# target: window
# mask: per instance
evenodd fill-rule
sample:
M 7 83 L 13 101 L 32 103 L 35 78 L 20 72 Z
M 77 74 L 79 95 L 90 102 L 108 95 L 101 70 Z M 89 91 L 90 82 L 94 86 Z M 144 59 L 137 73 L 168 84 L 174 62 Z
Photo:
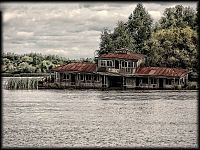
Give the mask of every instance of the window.
M 86 80 L 91 80 L 91 75 L 86 75 Z
M 65 74 L 67 80 L 69 80 L 70 77 L 69 74 Z
M 95 75 L 94 78 L 95 81 L 99 81 L 99 75 Z
M 181 79 L 181 84 L 185 83 L 184 82 L 184 78 Z
M 112 65 L 112 61 L 108 60 L 107 62 L 107 66 L 111 67 Z
M 143 78 L 142 81 L 143 84 L 148 84 L 148 78 Z
M 60 73 L 60 81 L 66 80 L 65 79 L 65 73 Z
M 170 79 L 166 79 L 166 83 L 167 85 L 171 85 L 171 81 L 173 80 Z
M 63 79 L 66 79 L 66 74 L 64 72 L 63 76 Z
M 157 84 L 157 79 L 153 78 L 151 80 L 151 84 Z
M 136 69 L 137 66 L 137 62 L 134 62 L 134 66 Z
M 105 60 L 101 60 L 101 66 L 106 66 L 106 61 Z
M 133 62 L 129 61 L 128 63 L 128 67 L 131 68 L 133 67 Z
M 82 80 L 83 82 L 84 78 L 83 74 L 80 74 L 80 80 Z
M 122 61 L 122 67 L 127 67 L 127 62 L 126 61 Z

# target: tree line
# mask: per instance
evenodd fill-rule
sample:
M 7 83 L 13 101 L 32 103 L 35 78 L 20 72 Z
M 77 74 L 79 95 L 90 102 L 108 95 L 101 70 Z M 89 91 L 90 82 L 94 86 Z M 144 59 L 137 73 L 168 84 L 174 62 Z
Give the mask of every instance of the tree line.
M 164 12 L 162 17 L 155 23 L 153 23 L 153 20 L 149 14 L 141 3 L 139 3 L 134 10 L 127 19 L 127 22 L 118 21 L 117 25 L 112 32 L 106 28 L 101 33 L 99 50 L 96 51 L 99 55 L 101 54 L 113 52 L 119 49 L 124 48 L 128 49 L 133 52 L 142 54 L 146 55 L 146 62 L 142 65 L 147 66 L 174 67 L 187 68 L 197 72 L 198 64 L 197 48 L 198 44 L 197 35 L 198 26 L 197 22 L 198 14 L 198 10 L 196 11 L 189 7 L 184 7 L 181 5 L 177 5 L 171 8 L 166 8 Z
M 93 60 L 89 58 L 83 59 L 83 58 L 78 60 L 72 59 L 67 58 L 56 55 L 43 55 L 39 53 L 32 53 L 19 55 L 19 54 L 12 53 L 8 52 L 9 53 L 3 53 L 3 58 L 2 63 L 3 61 L 2 68 L 2 73 L 18 74 L 25 73 L 39 73 L 37 74 L 44 73 L 49 73 L 51 69 L 59 65 L 74 62 L 92 62 Z

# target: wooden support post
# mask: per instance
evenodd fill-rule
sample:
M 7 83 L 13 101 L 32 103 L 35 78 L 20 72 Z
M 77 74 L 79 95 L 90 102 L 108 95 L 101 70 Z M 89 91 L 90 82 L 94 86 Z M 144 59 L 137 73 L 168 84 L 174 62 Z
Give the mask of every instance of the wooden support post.
M 123 77 L 123 89 L 127 88 L 126 87 L 126 82 L 125 84 L 126 80 L 125 82 L 125 77 Z
M 166 86 L 166 78 L 163 78 L 163 88 L 167 87 Z
M 65 89 L 67 86 L 67 73 L 65 73 Z
M 51 83 L 51 71 L 50 73 L 50 76 L 49 79 Z
M 57 72 L 55 72 L 55 82 L 57 82 Z
M 37 91 L 38 89 L 38 78 L 37 80 Z
M 175 84 L 175 79 L 174 77 L 174 81 L 173 85 L 175 86 L 176 82 Z
M 104 85 L 106 88 L 106 76 L 104 74 Z

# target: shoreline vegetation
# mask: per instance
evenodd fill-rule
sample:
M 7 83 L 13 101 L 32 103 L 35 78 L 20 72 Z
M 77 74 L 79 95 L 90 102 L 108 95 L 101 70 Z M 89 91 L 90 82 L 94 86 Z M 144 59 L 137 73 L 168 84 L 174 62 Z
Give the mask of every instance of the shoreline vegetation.
M 115 52 L 116 49 L 125 48 L 135 53 L 144 54 L 146 57 L 146 62 L 140 66 L 165 67 L 182 68 L 190 70 L 189 78 L 189 82 L 186 88 L 191 89 L 198 89 L 198 55 L 197 50 L 198 44 L 197 31 L 199 31 L 197 20 L 199 14 L 198 9 L 194 10 L 189 7 L 184 7 L 180 4 L 170 8 L 166 8 L 161 18 L 157 22 L 153 23 L 153 20 L 141 3 L 140 2 L 129 16 L 127 16 L 127 21 L 125 22 L 119 20 L 116 26 L 112 32 L 107 28 L 104 28 L 100 36 L 99 50 L 95 50 L 98 55 Z M 9 52 L 3 54 L 1 77 L 47 77 L 49 74 L 51 69 L 63 64 L 66 64 L 74 62 L 95 62 L 95 58 L 83 58 L 78 60 L 74 60 L 56 55 L 44 55 L 36 53 L 22 54 L 17 54 Z M 174 89 L 181 89 L 178 86 Z
M 19 90 L 26 89 L 24 90 L 35 89 L 88 89 L 105 90 L 125 90 L 127 89 L 121 88 L 105 88 L 107 89 L 101 88 L 92 88 L 82 87 L 84 88 L 72 86 L 73 87 L 67 87 L 60 85 L 62 84 L 56 83 L 50 83 L 44 82 L 45 78 L 46 77 L 39 76 L 41 77 L 30 77 L 32 78 L 26 77 L 16 77 L 12 78 L 12 77 L 7 80 L 6 83 L 3 84 L 3 86 L 5 89 L 14 90 Z M 178 86 L 174 86 L 174 88 L 172 89 L 160 89 L 142 88 L 134 88 L 133 90 L 169 90 L 189 90 L 199 90 L 198 85 L 196 81 L 189 81 L 187 85 L 184 87 Z

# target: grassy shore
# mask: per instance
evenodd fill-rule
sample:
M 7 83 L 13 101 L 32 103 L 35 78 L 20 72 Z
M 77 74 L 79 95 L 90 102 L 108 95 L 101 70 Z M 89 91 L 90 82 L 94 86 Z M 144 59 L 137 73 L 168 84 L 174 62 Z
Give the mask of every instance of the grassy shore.
M 34 77 L 45 76 L 49 76 L 49 73 L 24 73 L 16 74 L 6 73 L 2 73 L 1 76 L 4 77 Z

